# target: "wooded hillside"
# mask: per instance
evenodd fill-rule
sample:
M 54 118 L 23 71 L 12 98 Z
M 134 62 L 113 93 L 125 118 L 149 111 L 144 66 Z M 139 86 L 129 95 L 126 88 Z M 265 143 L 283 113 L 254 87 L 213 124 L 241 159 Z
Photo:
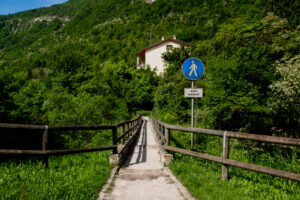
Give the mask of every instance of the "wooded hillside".
M 47 124 L 88 124 L 116 121 L 130 117 L 128 113 L 141 109 L 151 109 L 155 103 L 155 109 L 164 115 L 166 121 L 188 122 L 189 118 L 189 100 L 183 98 L 183 88 L 190 85 L 189 81 L 185 80 L 181 72 L 181 65 L 188 56 L 199 57 L 205 63 L 205 74 L 203 79 L 196 82 L 196 87 L 205 87 L 205 97 L 197 102 L 196 119 L 197 126 L 233 130 L 270 133 L 279 135 L 286 134 L 296 136 L 299 125 L 299 64 L 300 60 L 299 53 L 299 21 L 300 5 L 298 1 L 290 1 L 218 0 L 214 1 L 184 0 L 157 0 L 152 4 L 147 4 L 140 0 L 70 0 L 63 4 L 0 17 L 0 122 Z M 158 42 L 162 36 L 169 37 L 176 35 L 178 39 L 190 43 L 193 47 L 187 52 L 178 49 L 164 56 L 169 65 L 167 73 L 158 78 L 150 69 L 142 71 L 135 70 L 135 53 L 150 43 L 149 35 L 152 31 L 152 42 Z

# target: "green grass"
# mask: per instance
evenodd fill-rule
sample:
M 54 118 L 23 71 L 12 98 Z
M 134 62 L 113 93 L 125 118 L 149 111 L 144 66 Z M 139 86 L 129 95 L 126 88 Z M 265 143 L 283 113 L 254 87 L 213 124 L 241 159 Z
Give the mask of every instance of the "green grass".
M 246 170 L 233 167 L 229 167 L 229 173 L 230 179 L 224 182 L 221 178 L 222 171 L 222 165 L 211 161 L 207 161 L 199 158 L 193 158 L 175 152 L 174 156 L 175 160 L 169 166 L 175 175 L 180 179 L 183 184 L 196 199 L 286 199 L 292 199 L 290 200 L 300 199 L 300 185 L 298 182 L 284 179 Z M 300 174 L 300 165 L 299 148 L 282 148 L 276 145 L 268 145 L 247 141 L 243 141 L 235 139 L 230 139 L 230 159 L 246 162 L 273 168 L 292 172 Z M 217 156 L 222 156 L 222 138 L 218 137 L 195 134 L 195 151 Z M 190 134 L 177 131 L 171 131 L 171 146 L 175 146 L 181 148 L 190 149 Z
M 215 163 L 185 156 L 180 157 L 182 158 L 177 158 L 170 164 L 170 168 L 176 176 L 196 199 L 237 199 L 278 199 L 292 199 L 290 200 L 300 199 L 300 185 L 292 181 L 284 180 L 280 178 L 269 177 L 269 176 L 239 169 L 230 168 L 229 173 L 232 177 L 227 181 L 221 181 L 221 165 Z M 247 176 L 237 175 L 232 171 L 237 171 L 242 174 L 247 172 Z
M 105 183 L 110 174 L 112 167 L 109 163 L 108 155 L 112 152 L 108 151 L 100 152 L 86 153 L 62 156 L 51 156 L 49 160 L 49 169 L 42 169 L 42 165 L 41 161 L 24 161 L 20 163 L 15 161 L 11 161 L 0 164 L 0 199 L 48 199 L 96 199 L 101 188 Z
M 144 116 L 151 117 L 151 115 L 152 111 L 150 110 L 139 110 L 140 113 Z

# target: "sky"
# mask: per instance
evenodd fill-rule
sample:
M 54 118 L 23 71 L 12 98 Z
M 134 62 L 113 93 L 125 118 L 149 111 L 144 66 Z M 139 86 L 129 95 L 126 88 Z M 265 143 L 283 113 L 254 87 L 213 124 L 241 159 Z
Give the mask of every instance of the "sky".
M 5 15 L 32 9 L 43 7 L 48 7 L 54 4 L 57 4 L 62 3 L 68 1 L 66 0 L 0 0 L 0 15 Z

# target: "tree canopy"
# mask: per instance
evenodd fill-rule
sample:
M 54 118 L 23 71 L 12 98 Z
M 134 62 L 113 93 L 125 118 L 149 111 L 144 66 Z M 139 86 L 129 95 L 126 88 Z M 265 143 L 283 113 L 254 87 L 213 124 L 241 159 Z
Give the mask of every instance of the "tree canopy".
M 183 87 L 189 87 L 189 81 L 185 80 L 181 72 L 181 65 L 188 56 L 199 57 L 205 63 L 205 74 L 203 79 L 196 82 L 196 87 L 204 87 L 205 97 L 197 102 L 196 121 L 199 126 L 222 129 L 257 132 L 266 131 L 272 134 L 286 133 L 296 135 L 299 122 L 299 1 L 261 1 L 249 0 L 239 1 L 207 0 L 203 1 L 193 0 L 156 0 L 153 4 L 148 4 L 141 0 L 110 0 L 71 0 L 63 4 L 0 17 L 0 122 L 51 124 L 105 123 L 131 117 L 130 114 L 140 109 L 151 109 L 154 105 L 157 111 L 163 113 L 166 119 L 184 123 L 188 121 L 190 102 L 183 98 Z M 152 42 L 159 41 L 161 36 L 170 37 L 176 34 L 178 39 L 190 43 L 192 47 L 188 49 L 175 49 L 163 56 L 166 62 L 166 73 L 159 77 L 148 68 L 144 70 L 135 70 L 135 53 Z M 148 38 L 151 30 L 153 38 Z

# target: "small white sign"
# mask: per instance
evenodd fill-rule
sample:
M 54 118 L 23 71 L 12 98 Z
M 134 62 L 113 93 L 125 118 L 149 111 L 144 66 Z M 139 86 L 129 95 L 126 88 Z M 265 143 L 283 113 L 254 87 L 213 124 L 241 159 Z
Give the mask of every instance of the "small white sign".
M 202 98 L 203 96 L 203 88 L 184 88 L 184 97 L 189 98 Z

